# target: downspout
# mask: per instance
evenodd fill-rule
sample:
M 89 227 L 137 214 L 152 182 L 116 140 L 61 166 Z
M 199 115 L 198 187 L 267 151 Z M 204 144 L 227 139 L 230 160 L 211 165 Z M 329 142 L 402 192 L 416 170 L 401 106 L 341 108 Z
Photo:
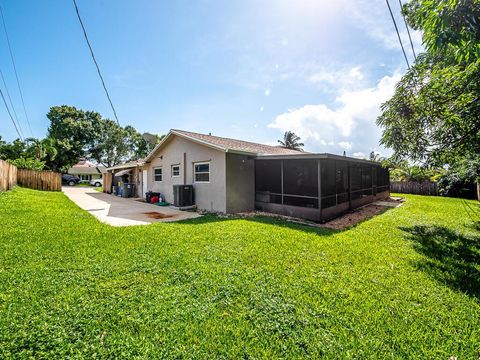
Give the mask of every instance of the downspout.
M 184 166 L 183 173 L 183 185 L 186 185 L 187 183 L 186 177 L 187 173 L 186 155 L 186 152 L 184 152 L 183 155 L 183 168 Z

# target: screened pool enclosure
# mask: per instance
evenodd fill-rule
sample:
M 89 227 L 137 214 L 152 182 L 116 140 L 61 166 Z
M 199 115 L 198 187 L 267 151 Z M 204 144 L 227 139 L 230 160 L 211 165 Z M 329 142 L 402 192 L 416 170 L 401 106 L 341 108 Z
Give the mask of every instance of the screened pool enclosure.
M 317 221 L 325 221 L 347 211 L 389 196 L 389 175 L 388 170 L 381 167 L 379 163 L 329 154 L 304 154 L 300 155 L 272 156 L 257 157 L 255 161 L 255 209 Z

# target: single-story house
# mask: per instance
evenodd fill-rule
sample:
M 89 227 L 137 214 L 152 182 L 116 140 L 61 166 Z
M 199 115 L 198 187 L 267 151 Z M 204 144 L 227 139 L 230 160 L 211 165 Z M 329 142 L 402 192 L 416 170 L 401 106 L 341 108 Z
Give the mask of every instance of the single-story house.
M 102 165 L 96 165 L 84 159 L 82 159 L 75 165 L 68 169 L 68 174 L 75 175 L 79 177 L 81 182 L 88 183 L 92 180 L 97 179 L 101 179 L 106 172 L 106 167 Z
M 254 158 L 259 155 L 284 155 L 301 154 L 301 151 L 294 150 L 233 139 L 172 129 L 145 159 L 145 164 L 143 170 L 143 189 L 162 193 L 168 202 L 173 203 L 173 185 L 193 184 L 194 190 L 195 203 L 198 208 L 209 211 L 232 213 L 254 210 Z
M 143 164 L 133 167 L 137 172 L 138 195 L 143 197 L 147 191 L 161 192 L 170 204 L 174 201 L 173 185 L 193 185 L 195 204 L 199 209 L 218 212 L 235 213 L 258 209 L 271 212 L 321 221 L 378 199 L 389 197 L 389 173 L 376 162 L 328 154 L 313 154 L 276 146 L 272 146 L 233 139 L 172 129 L 144 160 Z

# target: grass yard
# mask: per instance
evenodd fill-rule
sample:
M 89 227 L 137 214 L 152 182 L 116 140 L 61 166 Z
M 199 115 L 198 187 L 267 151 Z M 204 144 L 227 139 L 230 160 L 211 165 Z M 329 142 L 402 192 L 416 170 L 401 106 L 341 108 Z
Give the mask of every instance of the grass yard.
M 463 359 L 477 359 L 480 346 L 480 232 L 475 229 L 459 199 L 408 196 L 404 206 L 394 209 L 342 232 L 321 230 L 265 218 L 245 220 L 208 217 L 185 222 L 123 228 L 115 228 L 101 223 L 60 194 L 17 188 L 0 196 L 0 358 L 289 358 L 395 358 L 448 359 L 451 355 Z

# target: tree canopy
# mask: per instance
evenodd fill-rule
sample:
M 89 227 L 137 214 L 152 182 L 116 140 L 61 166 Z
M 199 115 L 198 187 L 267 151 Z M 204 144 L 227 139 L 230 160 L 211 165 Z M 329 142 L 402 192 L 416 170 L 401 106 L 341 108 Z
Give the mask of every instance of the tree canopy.
M 18 139 L 9 144 L 0 138 L 0 159 L 8 160 L 19 167 L 40 170 L 44 168 L 57 171 L 65 171 L 70 167 L 78 162 L 80 158 L 85 158 L 107 167 L 113 166 L 123 162 L 144 158 L 154 147 L 161 140 L 160 136 L 150 134 L 143 136 L 133 127 L 129 125 L 122 127 L 112 120 L 103 118 L 99 113 L 92 111 L 85 111 L 71 106 L 64 105 L 52 107 L 46 116 L 50 121 L 46 139 L 29 138 L 24 141 Z
M 408 159 L 435 166 L 457 163 L 461 159 L 477 159 L 480 155 L 480 0 L 412 0 L 404 6 L 404 13 L 410 26 L 422 32 L 426 52 L 418 56 L 414 65 L 410 68 L 397 85 L 394 96 L 382 106 L 382 113 L 376 121 L 384 129 L 380 143 L 394 150 L 394 159 Z

